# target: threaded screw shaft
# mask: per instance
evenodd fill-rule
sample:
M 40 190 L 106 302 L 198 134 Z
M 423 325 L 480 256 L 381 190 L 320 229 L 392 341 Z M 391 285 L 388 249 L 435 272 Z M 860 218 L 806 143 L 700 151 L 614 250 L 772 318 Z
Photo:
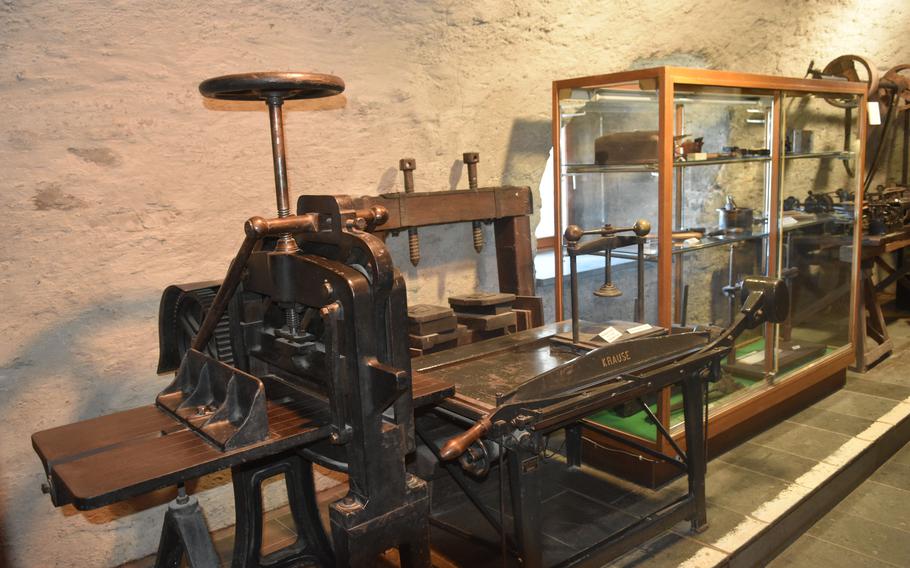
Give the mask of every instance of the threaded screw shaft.
M 291 308 L 285 309 L 286 323 L 290 333 L 296 335 L 300 324 L 299 319 L 299 315 L 295 309 Z
M 472 223 L 473 245 L 476 252 L 479 253 L 481 252 L 484 246 L 484 235 L 482 227 L 482 222 L 478 221 L 473 221 Z
M 416 267 L 419 263 L 420 259 L 420 250 L 419 237 L 417 229 L 413 228 L 408 229 L 408 234 L 409 256 L 411 264 Z

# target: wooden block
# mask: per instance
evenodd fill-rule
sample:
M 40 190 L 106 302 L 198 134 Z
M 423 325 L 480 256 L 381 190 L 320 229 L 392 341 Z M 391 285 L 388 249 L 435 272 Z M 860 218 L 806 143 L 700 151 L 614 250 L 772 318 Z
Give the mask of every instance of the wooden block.
M 483 314 L 500 314 L 511 311 L 511 307 L 516 297 L 514 294 L 504 293 L 497 293 L 477 292 L 471 294 L 451 296 L 449 299 L 450 306 L 458 313 Z
M 428 335 L 436 333 L 445 333 L 455 330 L 458 322 L 454 314 L 441 319 L 423 322 L 415 322 L 409 324 L 409 333 L 412 335 Z
M 454 315 L 453 310 L 449 307 L 424 304 L 418 304 L 408 307 L 408 317 L 409 323 L 423 323 L 443 319 Z
M 513 302 L 516 297 L 514 294 L 506 293 L 475 292 L 470 294 L 450 296 L 449 300 L 450 306 L 487 306 Z
M 439 344 L 451 341 L 457 341 L 460 335 L 466 331 L 465 326 L 458 326 L 456 329 L 446 333 L 437 333 L 425 335 L 409 335 L 410 347 L 416 349 L 427 350 Z
M 533 315 L 530 310 L 518 309 L 514 310 L 517 318 L 517 331 L 521 331 L 532 328 L 532 321 Z
M 515 312 L 509 311 L 505 313 L 495 314 L 472 314 L 456 313 L 458 322 L 465 325 L 469 328 L 476 331 L 491 331 L 503 329 L 512 326 L 516 325 L 517 318 Z

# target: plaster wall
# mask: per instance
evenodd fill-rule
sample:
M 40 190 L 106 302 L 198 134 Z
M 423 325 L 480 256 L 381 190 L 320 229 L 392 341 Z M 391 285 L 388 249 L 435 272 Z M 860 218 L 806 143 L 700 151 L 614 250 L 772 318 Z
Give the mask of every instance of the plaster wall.
M 669 63 L 801 77 L 810 58 L 823 63 L 845 52 L 866 54 L 884 68 L 910 59 L 906 38 L 910 8 L 901 0 L 755 1 L 730 0 L 676 1 L 370 2 L 127 2 L 3 0 L 0 4 L 0 230 L 0 279 L 3 313 L 0 328 L 0 566 L 110 566 L 154 551 L 166 494 L 88 513 L 56 508 L 38 491 L 44 473 L 28 442 L 31 432 L 151 402 L 168 379 L 155 376 L 157 303 L 160 291 L 171 282 L 220 278 L 241 237 L 241 221 L 254 214 L 271 215 L 274 205 L 265 111 L 205 102 L 195 89 L 200 80 L 219 74 L 269 69 L 329 72 L 346 79 L 346 95 L 331 100 L 288 104 L 286 127 L 292 192 L 365 194 L 399 189 L 398 158 L 416 157 L 418 190 L 441 190 L 466 186 L 458 160 L 463 151 L 480 151 L 480 183 L 537 185 L 550 147 L 550 80 Z M 423 260 L 418 270 L 408 264 L 403 236 L 390 241 L 398 265 L 406 272 L 411 302 L 441 302 L 451 290 L 496 286 L 495 264 L 488 248 L 480 257 L 473 253 L 468 226 L 422 231 Z M 201 496 L 212 529 L 231 523 L 233 515 L 229 487 L 217 478 L 203 480 Z

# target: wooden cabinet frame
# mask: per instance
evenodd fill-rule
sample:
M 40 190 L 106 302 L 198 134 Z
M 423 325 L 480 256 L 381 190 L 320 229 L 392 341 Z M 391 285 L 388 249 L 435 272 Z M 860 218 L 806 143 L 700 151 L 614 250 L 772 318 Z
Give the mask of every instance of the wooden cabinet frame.
M 709 92 L 712 87 L 738 89 L 742 92 L 773 97 L 769 227 L 766 266 L 769 274 L 779 274 L 781 270 L 780 235 L 781 188 L 783 181 L 783 149 L 781 132 L 787 127 L 783 101 L 785 97 L 814 94 L 855 96 L 860 101 L 856 110 L 858 149 L 855 158 L 856 199 L 854 209 L 852 283 L 850 298 L 849 343 L 788 375 L 788 379 L 768 386 L 761 391 L 725 406 L 713 414 L 709 424 L 710 450 L 717 453 L 772 420 L 780 418 L 804 405 L 808 398 L 818 398 L 843 384 L 846 367 L 853 362 L 855 333 L 861 307 L 856 291 L 860 289 L 860 244 L 861 240 L 862 182 L 864 176 L 867 96 L 865 84 L 854 82 L 791 78 L 733 72 L 665 66 L 661 67 L 553 81 L 552 88 L 554 183 L 555 314 L 557 321 L 564 319 L 563 284 L 563 156 L 561 141 L 560 93 L 572 89 L 608 87 L 637 82 L 657 89 L 658 104 L 659 152 L 657 165 L 658 193 L 657 324 L 669 328 L 673 322 L 673 278 L 672 237 L 674 213 L 674 152 L 673 137 L 676 132 L 674 98 L 678 86 L 699 87 Z M 622 475 L 653 485 L 665 479 L 657 465 L 649 472 L 629 473 L 624 469 L 641 470 L 634 465 L 637 457 L 618 467 Z M 657 417 L 668 427 L 670 418 L 670 392 L 666 389 L 659 399 Z M 612 436 L 590 442 L 594 445 L 612 444 L 622 451 L 631 451 Z M 766 347 L 769 354 L 776 348 L 777 336 L 768 325 Z M 661 451 L 669 451 L 669 444 L 659 439 L 656 445 Z M 611 463 L 621 454 L 612 454 Z

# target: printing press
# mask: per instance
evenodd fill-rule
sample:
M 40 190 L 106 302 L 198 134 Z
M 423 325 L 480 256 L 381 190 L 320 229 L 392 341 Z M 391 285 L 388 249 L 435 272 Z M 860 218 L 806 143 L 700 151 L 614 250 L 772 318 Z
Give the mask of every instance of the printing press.
M 685 520 L 695 532 L 707 527 L 705 504 L 705 393 L 740 332 L 788 317 L 787 285 L 780 280 L 749 276 L 738 287 L 737 312 L 727 328 L 655 328 L 619 339 L 597 339 L 603 329 L 635 322 L 587 322 L 578 311 L 577 278 L 573 269 L 573 318 L 543 326 L 539 299 L 534 296 L 530 235 L 531 193 L 527 187 L 477 187 L 475 154 L 464 155 L 471 179 L 468 191 L 414 192 L 413 161 L 402 160 L 406 191 L 367 197 L 301 195 L 292 215 L 285 157 L 282 109 L 284 101 L 332 96 L 344 91 L 344 82 L 335 76 L 306 73 L 253 73 L 212 78 L 199 85 L 202 95 L 217 99 L 265 102 L 269 112 L 278 216 L 247 220 L 242 243 L 222 281 L 172 285 L 163 294 L 160 315 L 160 373 L 174 372 L 174 378 L 149 405 L 35 433 L 32 442 L 47 471 L 47 491 L 55 505 L 90 510 L 169 486 L 179 488 L 164 517 L 156 566 L 208 567 L 220 565 L 198 501 L 186 491 L 186 483 L 211 472 L 231 469 L 237 516 L 232 566 L 373 566 L 388 549 L 397 548 L 402 566 L 431 565 L 430 525 L 437 526 L 427 484 L 448 475 L 498 535 L 498 542 L 481 542 L 501 554 L 503 562 L 529 567 L 544 566 L 541 459 L 550 435 L 565 435 L 565 468 L 581 466 L 580 420 L 594 412 L 624 404 L 637 404 L 651 414 L 643 399 L 672 385 L 682 386 L 686 437 L 680 446 L 656 418 L 653 422 L 674 450 L 668 455 L 643 445 L 636 449 L 672 465 L 688 478 L 688 491 L 671 503 L 601 541 L 555 561 L 560 566 L 601 565 Z M 494 224 L 500 294 L 511 294 L 528 315 L 514 331 L 411 359 L 405 279 L 394 265 L 384 239 L 407 230 L 413 263 L 419 262 L 418 227 L 471 222 L 475 247 L 484 246 L 476 228 L 486 221 Z M 263 556 L 263 482 L 282 474 L 299 538 L 286 548 Z M 568 228 L 565 237 L 570 253 L 643 242 L 647 222 L 631 227 Z M 320 519 L 314 485 L 313 464 L 348 475 L 349 492 L 329 507 L 331 540 Z M 487 482 L 499 485 L 499 512 L 484 506 L 474 488 Z M 480 317 L 490 305 L 461 300 Z M 515 522 L 505 522 L 507 504 Z M 483 540 L 460 531 L 467 541 Z M 639 288 L 639 311 L 646 300 Z

